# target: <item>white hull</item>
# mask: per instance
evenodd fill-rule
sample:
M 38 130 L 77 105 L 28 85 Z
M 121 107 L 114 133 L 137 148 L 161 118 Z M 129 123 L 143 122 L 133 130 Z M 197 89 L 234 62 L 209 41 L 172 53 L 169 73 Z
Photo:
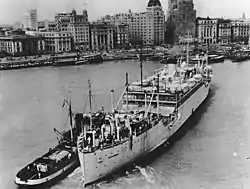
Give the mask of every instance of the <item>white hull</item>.
M 41 179 L 29 179 L 26 181 L 19 180 L 21 179 L 17 177 L 15 179 L 15 183 L 19 185 L 27 185 L 32 186 L 44 184 L 52 180 L 61 175 L 68 170 L 73 167 L 76 166 L 77 162 L 78 161 L 74 161 L 72 162 L 68 165 L 62 169 L 47 177 L 45 177 Z
M 104 177 L 116 170 L 142 156 L 147 154 L 155 149 L 168 140 L 186 121 L 205 99 L 207 97 L 209 90 L 210 84 L 209 82 L 208 86 L 203 85 L 189 98 L 178 108 L 178 112 L 180 115 L 178 119 L 175 123 L 171 129 L 169 126 L 164 126 L 162 122 L 160 122 L 156 125 L 146 132 L 137 137 L 133 137 L 133 142 L 132 151 L 130 148 L 130 141 L 128 140 L 123 143 L 108 149 L 98 150 L 93 153 L 84 153 L 79 151 L 79 157 L 85 185 L 91 183 Z

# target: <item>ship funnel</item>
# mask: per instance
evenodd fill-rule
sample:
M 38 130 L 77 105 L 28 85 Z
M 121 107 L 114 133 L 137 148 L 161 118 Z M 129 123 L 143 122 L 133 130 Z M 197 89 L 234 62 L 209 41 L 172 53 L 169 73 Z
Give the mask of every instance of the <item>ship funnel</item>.
M 77 133 L 78 135 L 81 131 L 83 126 L 83 114 L 81 113 L 77 113 L 75 116 L 75 125 Z
M 170 57 L 168 60 L 167 66 L 168 65 L 167 69 L 167 73 L 170 75 L 174 74 L 176 71 L 177 59 L 175 55 L 174 57 Z

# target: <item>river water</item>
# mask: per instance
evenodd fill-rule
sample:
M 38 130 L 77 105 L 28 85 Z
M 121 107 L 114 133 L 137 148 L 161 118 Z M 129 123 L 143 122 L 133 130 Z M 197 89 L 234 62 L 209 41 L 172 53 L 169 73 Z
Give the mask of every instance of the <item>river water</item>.
M 207 99 L 193 116 L 174 137 L 169 147 L 163 147 L 144 159 L 145 161 L 136 164 L 107 180 L 94 184 L 87 188 L 124 188 L 129 189 L 133 188 L 196 189 L 200 188 L 213 189 L 245 189 L 250 188 L 250 140 L 250 62 L 234 63 L 226 61 L 222 64 L 212 64 L 215 73 L 210 92 Z M 118 61 L 95 65 L 86 65 L 75 67 L 45 68 L 39 68 L 0 72 L 0 189 L 14 189 L 18 188 L 13 182 L 16 172 L 25 165 L 46 152 L 52 146 L 56 144 L 56 136 L 52 129 L 64 130 L 66 126 L 67 109 L 61 107 L 64 98 L 69 98 L 69 89 L 71 91 L 73 110 L 77 112 L 88 111 L 88 80 L 90 78 L 93 96 L 93 109 L 99 109 L 103 106 L 110 111 L 110 90 L 115 88 L 115 96 L 117 100 L 124 87 L 125 81 L 125 73 L 128 72 L 130 81 L 140 80 L 140 62 L 129 61 Z M 52 187 L 51 189 L 84 188 L 79 167 L 60 183 Z M 143 66 L 144 75 L 148 75 L 163 65 L 153 62 L 146 62 Z

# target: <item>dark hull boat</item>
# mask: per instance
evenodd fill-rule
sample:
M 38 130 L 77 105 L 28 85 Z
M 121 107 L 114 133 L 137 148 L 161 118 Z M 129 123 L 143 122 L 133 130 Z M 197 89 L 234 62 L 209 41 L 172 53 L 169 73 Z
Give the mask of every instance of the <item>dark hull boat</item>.
M 248 59 L 244 56 L 238 56 L 231 58 L 231 61 L 234 62 L 241 62 L 246 60 Z
M 208 61 L 210 64 L 213 63 L 217 63 L 224 62 L 225 58 L 223 55 L 208 55 Z
M 87 62 L 89 61 L 85 59 L 81 59 L 77 61 L 76 60 L 75 65 L 81 65 L 89 63 Z
M 76 65 L 76 60 L 74 59 L 69 59 L 65 60 L 58 60 L 53 63 L 54 68 L 55 67 L 64 66 L 69 66 Z
M 104 59 L 102 58 L 101 54 L 93 54 L 95 55 L 91 55 L 83 56 L 83 58 L 87 60 L 89 64 L 102 63 L 103 63 Z
M 82 128 L 83 114 L 79 113 L 75 114 L 74 119 L 75 117 L 75 122 L 74 127 L 72 123 L 72 118 L 73 114 L 71 108 L 71 101 L 64 100 L 64 105 L 68 104 L 69 108 L 70 126 L 71 129 L 65 132 L 61 133 L 55 129 L 54 130 L 61 139 L 58 139 L 58 145 L 52 149 L 50 148 L 48 152 L 42 156 L 36 159 L 31 163 L 26 166 L 22 169 L 16 174 L 15 183 L 18 185 L 30 186 L 34 186 L 48 184 L 52 183 L 60 178 L 65 177 L 72 172 L 75 168 L 79 166 L 79 162 L 77 150 L 77 138 L 80 134 L 82 132 Z
M 162 58 L 159 56 L 154 56 L 146 58 L 147 61 L 160 61 Z
M 71 147 L 70 144 L 63 142 L 64 143 L 60 144 L 53 149 L 50 149 L 49 152 L 42 156 L 43 157 L 38 158 L 18 172 L 15 179 L 15 183 L 19 185 L 25 185 L 34 186 L 43 184 L 47 184 L 55 180 L 65 172 L 72 170 L 72 171 L 77 167 L 79 166 L 79 161 L 76 149 Z

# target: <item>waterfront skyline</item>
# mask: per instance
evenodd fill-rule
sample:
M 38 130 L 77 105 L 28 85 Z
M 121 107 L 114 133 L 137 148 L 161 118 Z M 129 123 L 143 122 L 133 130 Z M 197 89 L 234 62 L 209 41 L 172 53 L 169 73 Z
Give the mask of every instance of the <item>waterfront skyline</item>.
M 56 12 L 68 12 L 75 8 L 77 12 L 81 12 L 83 9 L 87 9 L 89 15 L 90 21 L 94 20 L 103 16 L 107 14 L 113 14 L 121 12 L 126 12 L 130 9 L 134 12 L 141 12 L 145 10 L 148 0 L 107 0 L 53 0 L 53 4 L 48 0 L 24 0 L 20 1 L 16 0 L 0 0 L 0 24 L 12 24 L 17 21 L 21 23 L 23 15 L 27 10 L 32 8 L 36 8 L 38 12 L 38 20 L 44 20 L 46 19 L 53 20 Z M 234 18 L 239 18 L 245 11 L 246 16 L 250 15 L 250 11 L 244 9 L 250 5 L 250 1 L 246 0 L 235 1 L 231 0 L 194 0 L 195 6 L 196 11 L 197 9 L 197 16 L 223 17 Z M 165 14 L 167 9 L 168 4 L 168 0 L 161 0 L 161 1 Z

